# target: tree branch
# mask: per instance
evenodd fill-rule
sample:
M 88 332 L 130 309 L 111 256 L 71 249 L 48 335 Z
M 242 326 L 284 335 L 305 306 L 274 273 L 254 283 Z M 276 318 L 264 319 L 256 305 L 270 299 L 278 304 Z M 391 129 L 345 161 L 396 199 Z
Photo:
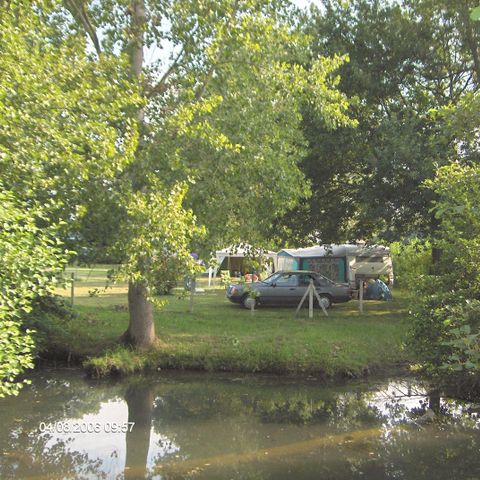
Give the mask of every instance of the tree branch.
M 461 11 L 460 11 L 463 21 L 465 25 L 466 41 L 467 45 L 470 50 L 472 57 L 474 65 L 475 79 L 475 83 L 477 87 L 480 82 L 480 58 L 478 52 L 478 48 L 476 38 L 475 40 L 474 35 L 470 21 L 469 14 L 469 7 L 467 2 L 463 2 L 461 5 Z
M 226 44 L 222 43 L 219 48 L 214 62 L 211 64 L 204 81 L 203 84 L 200 85 L 195 94 L 195 101 L 199 101 L 203 96 L 208 85 L 213 77 L 215 70 L 221 63 L 224 48 Z M 233 24 L 238 7 L 238 0 L 235 0 L 233 7 L 233 14 L 231 14 L 229 19 Z M 227 20 L 226 25 L 227 29 L 229 23 Z
M 215 70 L 220 63 L 220 59 L 223 52 L 223 44 L 218 52 L 216 61 L 211 64 L 204 81 L 199 87 L 195 93 L 195 101 L 199 101 L 203 96 L 208 85 L 213 77 Z
M 91 22 L 87 12 L 85 8 L 85 4 L 81 1 L 77 0 L 64 0 L 65 6 L 79 24 L 82 25 L 85 31 L 92 42 L 97 53 L 99 55 L 102 53 L 100 43 L 96 31 Z
M 174 71 L 177 67 L 180 60 L 184 53 L 185 49 L 185 43 L 172 63 L 164 74 L 156 84 L 148 90 L 146 96 L 150 98 L 154 96 L 159 93 L 163 93 L 166 89 L 166 81 L 168 78 Z

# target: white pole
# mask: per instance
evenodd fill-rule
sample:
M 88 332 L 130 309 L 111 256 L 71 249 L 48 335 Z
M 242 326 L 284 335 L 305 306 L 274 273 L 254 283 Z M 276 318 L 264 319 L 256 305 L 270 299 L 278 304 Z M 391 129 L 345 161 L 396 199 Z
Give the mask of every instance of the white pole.
M 75 272 L 72 272 L 71 275 L 71 304 L 72 308 L 74 304 L 74 290 L 75 276 Z
M 190 302 L 189 309 L 191 314 L 193 314 L 194 298 L 195 291 L 196 287 L 196 279 L 194 275 L 192 278 L 191 276 L 190 293 Z
M 316 290 L 313 287 L 313 292 L 315 295 L 319 304 L 319 305 L 322 309 L 325 315 L 328 316 L 328 313 L 323 303 L 321 298 L 318 294 Z
M 310 283 L 308 288 L 309 292 L 309 317 L 310 319 L 313 318 L 313 288 L 314 290 L 313 284 L 313 280 L 310 280 Z
M 303 296 L 296 310 L 295 315 L 297 315 L 303 304 L 306 298 L 309 293 L 309 289 L 307 288 L 304 295 Z
M 363 293 L 364 287 L 364 283 L 362 278 L 360 282 L 359 302 L 359 309 L 360 313 L 363 313 L 363 301 L 364 291 Z
M 208 270 L 208 284 L 209 288 L 211 286 L 212 274 L 212 267 L 209 267 Z

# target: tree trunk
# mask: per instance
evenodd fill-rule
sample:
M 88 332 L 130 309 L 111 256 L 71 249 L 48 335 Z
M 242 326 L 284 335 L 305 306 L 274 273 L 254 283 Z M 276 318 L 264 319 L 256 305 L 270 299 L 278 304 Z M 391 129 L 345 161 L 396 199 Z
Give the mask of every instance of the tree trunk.
M 124 479 L 137 479 L 146 478 L 147 468 L 147 461 L 150 441 L 151 423 L 153 409 L 155 396 L 151 387 L 147 385 L 133 385 L 127 389 L 125 397 L 128 407 L 128 422 L 134 422 L 133 430 L 127 431 L 126 437 L 126 457 Z
M 439 274 L 440 264 L 442 252 L 440 248 L 433 246 L 431 256 L 432 260 L 432 264 L 430 270 L 430 274 L 435 275 Z
M 147 300 L 147 290 L 145 285 L 131 282 L 130 281 L 128 291 L 128 302 L 130 319 L 129 320 L 129 327 L 122 337 L 122 342 L 140 349 L 149 349 L 154 345 L 156 338 L 154 324 L 152 304 Z
M 156 338 L 154 326 L 152 305 L 147 298 L 147 290 L 144 284 L 138 284 L 133 282 L 129 282 L 128 293 L 129 317 L 129 327 L 122 337 L 123 342 L 140 349 L 149 349 L 155 342 Z M 131 23 L 130 24 L 131 33 L 130 54 L 130 62 L 133 76 L 139 79 L 142 74 L 144 59 L 144 36 L 146 20 L 145 4 L 144 0 L 132 0 L 130 4 Z M 137 113 L 137 118 L 140 128 L 144 121 L 144 112 L 141 107 Z M 139 144 L 137 148 L 137 155 L 142 146 Z M 135 180 L 133 176 L 131 184 L 135 184 Z

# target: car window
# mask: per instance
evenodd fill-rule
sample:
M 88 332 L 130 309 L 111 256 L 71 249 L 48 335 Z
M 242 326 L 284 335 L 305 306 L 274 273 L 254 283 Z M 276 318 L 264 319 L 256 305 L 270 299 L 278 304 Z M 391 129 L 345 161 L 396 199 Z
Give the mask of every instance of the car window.
M 301 274 L 299 277 L 299 285 L 302 286 L 308 286 L 311 280 L 313 279 L 316 284 L 316 280 L 312 275 L 308 274 Z
M 317 275 L 315 279 L 315 284 L 318 286 L 325 287 L 330 285 L 333 283 L 328 279 L 320 275 Z
M 262 282 L 270 285 L 276 282 L 276 281 L 279 276 L 279 274 L 277 273 L 275 273 L 270 276 L 262 281 Z
M 297 286 L 298 282 L 298 276 L 294 274 L 289 273 L 285 273 L 279 275 L 275 282 L 277 286 Z

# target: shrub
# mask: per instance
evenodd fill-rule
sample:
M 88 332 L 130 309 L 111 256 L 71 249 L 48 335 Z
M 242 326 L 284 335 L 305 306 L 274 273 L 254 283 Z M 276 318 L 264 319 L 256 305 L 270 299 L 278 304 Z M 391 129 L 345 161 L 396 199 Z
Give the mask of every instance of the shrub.
M 399 286 L 406 288 L 410 290 L 415 290 L 418 284 L 418 279 L 430 273 L 432 262 L 432 248 L 431 243 L 417 238 L 413 238 L 406 243 L 396 242 L 390 245 L 392 255 L 393 269 L 395 277 L 395 283 Z

